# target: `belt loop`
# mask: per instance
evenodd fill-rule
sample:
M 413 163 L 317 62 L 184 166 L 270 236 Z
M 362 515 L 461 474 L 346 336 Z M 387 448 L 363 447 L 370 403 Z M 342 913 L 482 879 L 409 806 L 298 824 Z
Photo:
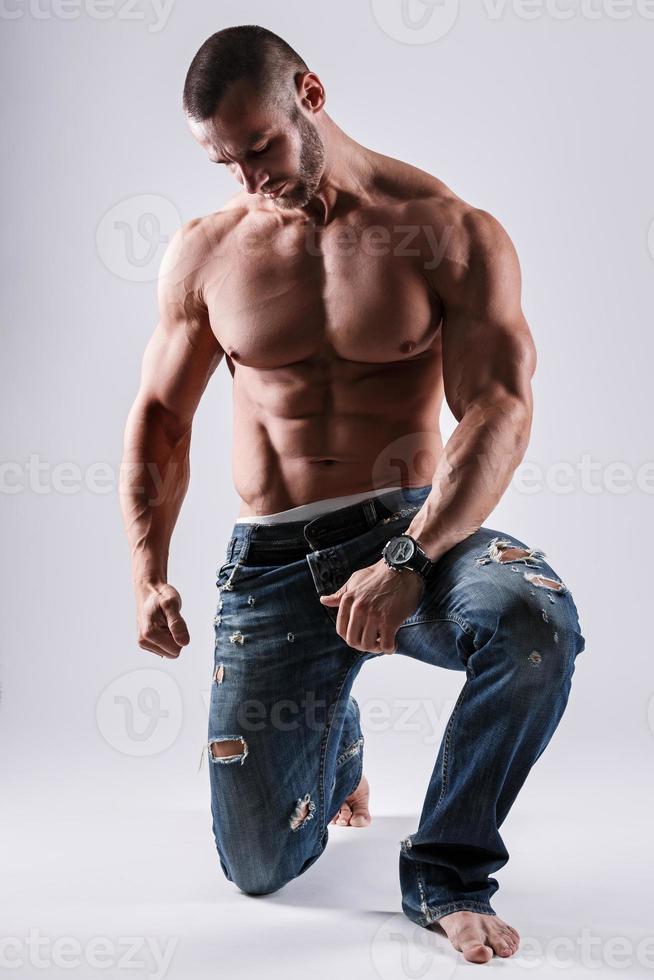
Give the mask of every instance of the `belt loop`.
M 306 542 L 310 547 L 312 551 L 315 551 L 316 549 L 312 540 L 312 536 L 313 526 L 317 518 L 313 518 L 306 522 L 303 526 L 302 530 L 303 536 Z
M 366 499 L 363 503 L 364 514 L 369 527 L 370 527 L 377 523 L 378 518 L 373 499 Z
M 254 529 L 262 525 L 258 525 L 254 523 L 248 523 L 245 527 L 241 540 L 241 544 L 236 553 L 236 560 L 240 562 L 247 557 L 249 551 L 251 539 Z

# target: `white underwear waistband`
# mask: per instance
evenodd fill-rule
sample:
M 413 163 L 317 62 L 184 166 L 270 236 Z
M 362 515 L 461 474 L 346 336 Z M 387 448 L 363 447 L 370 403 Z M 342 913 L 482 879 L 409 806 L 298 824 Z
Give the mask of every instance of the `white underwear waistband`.
M 261 524 L 275 524 L 293 521 L 307 521 L 321 514 L 356 503 L 368 498 L 375 497 L 388 492 L 403 489 L 397 486 L 383 488 L 379 490 L 370 490 L 358 493 L 318 500 L 310 502 L 272 514 L 264 515 L 251 515 L 237 518 L 235 523 L 240 524 L 252 523 Z

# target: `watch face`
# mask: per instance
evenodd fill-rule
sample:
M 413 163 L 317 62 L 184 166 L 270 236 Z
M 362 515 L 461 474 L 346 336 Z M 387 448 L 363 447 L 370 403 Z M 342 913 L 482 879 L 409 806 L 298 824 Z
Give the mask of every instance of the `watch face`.
M 389 560 L 396 564 L 404 564 L 411 559 L 415 551 L 415 545 L 413 541 L 409 536 L 401 535 L 393 539 L 387 544 L 386 553 Z

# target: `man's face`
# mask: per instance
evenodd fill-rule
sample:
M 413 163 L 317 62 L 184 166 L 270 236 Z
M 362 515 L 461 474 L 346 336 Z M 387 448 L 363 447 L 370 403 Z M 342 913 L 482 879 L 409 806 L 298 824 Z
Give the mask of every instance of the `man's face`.
M 201 122 L 187 119 L 193 136 L 206 150 L 211 161 L 226 166 L 249 193 L 258 193 L 265 196 L 281 188 L 283 192 L 269 199 L 281 210 L 302 207 L 310 201 L 318 187 L 324 170 L 325 152 L 323 142 L 313 121 L 295 104 L 295 120 L 280 108 L 270 109 L 257 95 L 250 83 L 238 82 L 230 88 L 211 119 Z

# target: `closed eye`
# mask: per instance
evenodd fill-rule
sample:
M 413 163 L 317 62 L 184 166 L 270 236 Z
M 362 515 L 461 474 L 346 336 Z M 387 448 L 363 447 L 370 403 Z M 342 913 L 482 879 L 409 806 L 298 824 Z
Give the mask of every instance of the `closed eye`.
M 254 156 L 259 156 L 265 153 L 270 147 L 270 142 L 266 143 L 262 148 L 256 149 L 251 150 L 249 155 Z
M 251 156 L 257 157 L 262 155 L 266 153 L 269 149 L 271 145 L 272 141 L 270 141 L 262 147 L 257 149 L 250 150 L 247 156 L 253 157 Z M 211 162 L 219 164 L 228 165 L 229 161 L 219 160 L 215 160 Z

